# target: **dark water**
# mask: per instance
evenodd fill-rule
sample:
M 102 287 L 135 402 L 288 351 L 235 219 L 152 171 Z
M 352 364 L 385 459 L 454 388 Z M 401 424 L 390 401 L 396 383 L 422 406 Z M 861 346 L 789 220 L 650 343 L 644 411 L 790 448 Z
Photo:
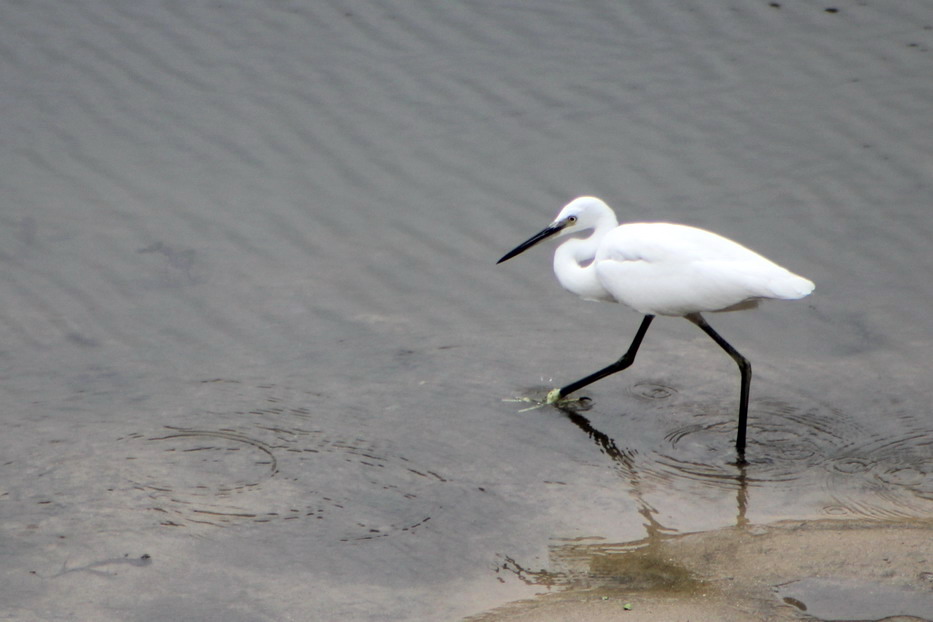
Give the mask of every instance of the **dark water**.
M 620 541 L 787 518 L 889 518 L 928 521 L 933 515 L 933 424 L 929 411 L 933 286 L 930 81 L 933 11 L 926 2 L 849 7 L 835 15 L 814 7 L 589 3 L 478 3 L 120 2 L 9 2 L 0 6 L 0 262 L 0 370 L 4 395 L 0 506 L 4 563 L 0 613 L 11 619 L 157 620 L 454 619 L 535 592 L 506 570 L 510 560 L 541 566 L 550 543 L 583 536 Z M 657 320 L 633 369 L 588 388 L 590 410 L 567 412 L 504 400 L 538 396 L 618 358 L 638 324 L 638 315 L 617 306 L 582 302 L 558 289 L 545 249 L 495 267 L 496 258 L 550 221 L 564 202 L 582 193 L 603 196 L 625 220 L 670 220 L 703 226 L 734 238 L 817 282 L 812 298 L 709 319 L 754 365 L 747 468 L 731 464 L 738 383 L 733 363 L 686 321 Z

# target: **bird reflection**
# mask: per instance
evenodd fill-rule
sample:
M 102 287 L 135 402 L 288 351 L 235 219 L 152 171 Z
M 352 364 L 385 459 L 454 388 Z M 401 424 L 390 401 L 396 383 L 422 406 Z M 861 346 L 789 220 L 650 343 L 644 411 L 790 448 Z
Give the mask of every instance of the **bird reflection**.
M 612 437 L 594 427 L 588 418 L 579 412 L 588 408 L 586 397 L 574 402 L 564 401 L 553 405 L 593 441 L 604 455 L 608 456 L 614 468 L 628 484 L 630 493 L 635 501 L 646 532 L 645 538 L 621 543 L 584 544 L 578 539 L 552 544 L 549 548 L 549 568 L 534 570 L 525 566 L 512 557 L 506 556 L 502 565 L 496 570 L 510 572 L 526 584 L 551 587 L 573 585 L 581 587 L 592 587 L 606 584 L 621 585 L 634 589 L 673 591 L 689 591 L 701 588 L 702 582 L 667 552 L 663 542 L 680 537 L 677 529 L 666 527 L 658 518 L 659 512 L 646 498 L 647 487 L 637 464 L 637 452 L 629 448 L 621 448 Z M 736 527 L 743 528 L 749 524 L 746 515 L 748 503 L 746 467 L 741 461 L 735 464 L 736 500 L 737 513 Z
M 657 519 L 657 510 L 645 499 L 642 480 L 636 462 L 636 452 L 631 449 L 619 447 L 613 438 L 593 426 L 589 419 L 580 413 L 580 407 L 569 403 L 559 403 L 554 406 L 596 443 L 597 447 L 612 460 L 616 468 L 628 482 L 631 494 L 639 507 L 639 512 L 645 520 L 646 537 L 643 542 L 634 543 L 651 544 L 677 533 L 677 530 L 663 526 Z M 736 483 L 736 527 L 743 528 L 750 524 L 747 517 L 748 503 L 747 464 L 740 460 L 733 464 L 736 470 L 732 477 Z

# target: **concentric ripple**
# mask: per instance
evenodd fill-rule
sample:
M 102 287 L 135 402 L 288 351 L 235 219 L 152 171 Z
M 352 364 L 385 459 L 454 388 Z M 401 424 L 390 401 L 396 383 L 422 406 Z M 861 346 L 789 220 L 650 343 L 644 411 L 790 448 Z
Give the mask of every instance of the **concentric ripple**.
M 598 418 L 588 419 L 565 410 L 565 414 L 590 436 L 633 482 L 658 484 L 668 491 L 676 487 L 684 494 L 704 496 L 704 490 L 738 491 L 740 514 L 745 512 L 749 487 L 771 490 L 770 512 L 780 514 L 783 502 L 795 504 L 791 512 L 839 517 L 869 518 L 887 520 L 933 518 L 933 430 L 917 429 L 913 419 L 880 419 L 888 433 L 866 429 L 837 408 L 809 401 L 805 406 L 772 399 L 754 400 L 750 405 L 745 465 L 737 465 L 735 452 L 736 416 L 728 406 L 691 403 L 663 403 L 666 397 L 676 395 L 676 390 L 664 391 L 663 386 L 643 382 L 628 391 L 646 402 L 648 427 L 656 427 L 659 421 L 676 422 L 652 449 L 650 439 L 634 449 L 618 442 L 621 437 L 606 433 Z M 645 438 L 644 428 L 630 428 L 628 434 Z M 907 433 L 891 433 L 906 425 L 915 428 Z
M 838 516 L 855 516 L 882 519 L 933 518 L 933 430 L 913 432 L 896 438 L 880 437 L 846 447 L 825 466 L 829 474 L 827 488 L 835 501 L 826 508 L 827 513 Z
M 378 538 L 415 529 L 430 519 L 431 503 L 422 500 L 424 488 L 446 481 L 444 477 L 397 454 L 389 444 L 367 440 L 363 435 L 350 438 L 331 434 L 326 430 L 327 416 L 314 414 L 319 407 L 327 413 L 319 395 L 270 384 L 250 386 L 236 381 L 204 381 L 197 393 L 202 402 L 212 406 L 187 417 L 199 423 L 197 428 L 167 426 L 158 431 L 132 433 L 120 439 L 127 449 L 125 476 L 149 501 L 149 510 L 158 514 L 161 525 L 175 527 L 198 525 L 228 526 L 243 522 L 268 523 L 281 520 L 313 520 L 336 539 L 348 541 Z
M 662 400 L 675 396 L 678 392 L 675 388 L 659 382 L 641 381 L 632 385 L 626 392 L 636 398 L 647 401 Z
M 797 480 L 814 467 L 826 463 L 855 426 L 841 413 L 820 405 L 801 407 L 775 400 L 757 400 L 750 405 L 746 457 L 749 462 L 743 484 L 755 485 L 771 482 L 791 482 Z M 672 430 L 665 436 L 670 446 L 658 452 L 655 463 L 646 466 L 657 477 L 688 478 L 706 485 L 731 488 L 736 486 L 734 445 L 736 432 L 736 415 L 724 409 L 715 413 L 702 412 L 693 416 L 690 422 Z
M 186 493 L 197 497 L 209 497 L 233 494 L 259 485 L 265 480 L 274 476 L 278 469 L 277 462 L 272 448 L 260 440 L 231 431 L 221 430 L 201 430 L 167 427 L 164 434 L 148 437 L 138 434 L 130 434 L 125 440 L 165 441 L 159 453 L 144 452 L 138 457 L 132 457 L 134 470 L 145 474 L 145 478 L 138 482 L 140 486 L 154 490 L 161 490 L 167 474 L 186 469 L 199 473 L 197 481 L 190 484 Z

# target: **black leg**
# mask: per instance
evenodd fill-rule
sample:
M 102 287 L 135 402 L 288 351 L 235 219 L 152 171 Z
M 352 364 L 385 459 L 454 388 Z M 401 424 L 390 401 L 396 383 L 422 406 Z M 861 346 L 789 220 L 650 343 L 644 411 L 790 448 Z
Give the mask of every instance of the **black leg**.
M 561 388 L 558 397 L 562 398 L 582 388 L 607 376 L 627 368 L 634 362 L 635 356 L 654 316 L 646 314 L 637 332 L 635 337 L 626 353 L 616 362 L 586 377 Z
M 736 442 L 736 448 L 739 464 L 745 464 L 746 431 L 751 377 L 752 373 L 750 362 L 719 335 L 705 320 L 699 313 L 692 313 L 684 317 L 689 320 L 700 328 L 708 335 L 724 350 L 730 355 L 739 367 L 741 380 L 739 418 Z

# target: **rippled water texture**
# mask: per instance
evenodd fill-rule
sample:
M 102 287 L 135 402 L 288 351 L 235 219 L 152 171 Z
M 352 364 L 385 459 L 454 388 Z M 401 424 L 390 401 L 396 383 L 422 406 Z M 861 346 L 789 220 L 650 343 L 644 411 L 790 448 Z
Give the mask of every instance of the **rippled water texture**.
M 844 4 L 835 14 L 809 3 L 454 3 L 40 0 L 0 4 L 0 370 L 3 394 L 0 487 L 3 570 L 0 617 L 28 620 L 454 620 L 541 591 L 522 572 L 547 568 L 553 547 L 582 538 L 626 551 L 658 538 L 783 520 L 850 519 L 927 524 L 933 516 L 933 428 L 930 381 L 933 326 L 932 115 L 933 9 L 928 1 Z M 653 323 L 635 365 L 580 392 L 591 399 L 571 408 L 533 407 L 548 391 L 618 359 L 639 324 L 638 315 L 619 306 L 581 302 L 556 285 L 544 246 L 498 267 L 495 259 L 548 223 L 567 200 L 584 193 L 602 196 L 624 221 L 663 220 L 699 225 L 736 239 L 817 283 L 811 298 L 707 319 L 754 364 L 747 465 L 737 466 L 733 449 L 739 386 L 735 364 L 689 322 L 661 317 Z

